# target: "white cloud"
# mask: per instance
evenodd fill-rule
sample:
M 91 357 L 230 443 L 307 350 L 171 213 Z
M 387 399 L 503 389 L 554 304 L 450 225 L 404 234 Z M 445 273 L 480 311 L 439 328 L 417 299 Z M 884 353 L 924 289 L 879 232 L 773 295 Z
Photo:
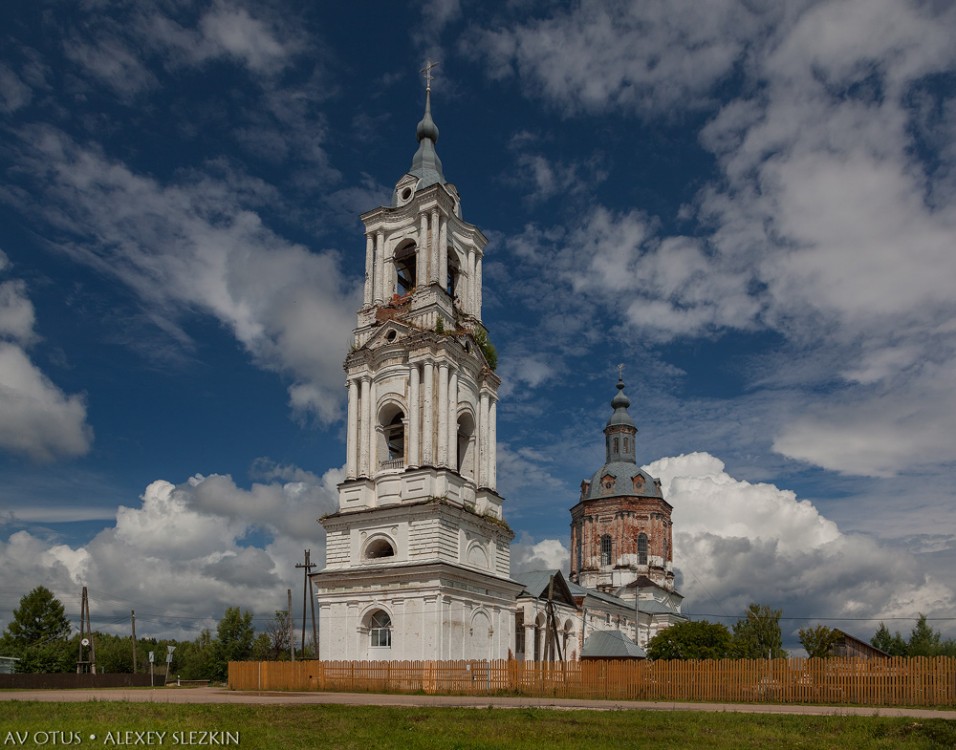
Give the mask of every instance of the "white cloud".
M 13 579 L 46 585 L 65 602 L 74 600 L 78 586 L 89 586 L 94 626 L 136 608 L 138 618 L 150 622 L 143 630 L 152 635 L 168 634 L 192 638 L 201 627 L 213 625 L 227 606 L 238 606 L 265 616 L 284 606 L 285 589 L 302 577 L 295 568 L 304 548 L 310 548 L 315 562 L 323 562 L 325 536 L 316 518 L 337 508 L 336 482 L 341 478 L 342 469 L 331 470 L 320 478 L 289 466 L 303 481 L 254 485 L 248 490 L 237 487 L 229 476 L 194 477 L 178 487 L 162 479 L 149 484 L 137 505 L 119 507 L 114 524 L 98 533 L 89 543 L 75 548 L 19 531 L 0 543 L 0 563 Z M 252 542 L 250 534 L 261 532 Z
M 606 311 L 622 317 L 644 337 L 666 341 L 678 336 L 706 335 L 721 328 L 753 329 L 762 304 L 748 292 L 749 275 L 744 268 L 735 268 L 731 257 L 709 254 L 705 242 L 691 237 L 670 237 L 662 240 L 657 236 L 655 223 L 636 210 L 619 213 L 598 206 L 579 219 L 574 228 L 566 233 L 543 233 L 534 225 L 509 242 L 513 250 L 541 273 L 569 288 L 569 293 L 601 303 Z M 552 291 L 550 295 L 560 308 L 561 293 Z M 579 315 L 589 315 L 585 310 L 574 310 Z
M 927 556 L 948 549 L 948 539 L 922 539 L 923 546 L 903 545 L 900 540 L 880 541 L 868 536 L 845 533 L 808 501 L 768 483 L 751 483 L 729 476 L 722 461 L 707 453 L 696 453 L 660 459 L 642 468 L 661 479 L 664 498 L 674 507 L 674 561 L 685 602 L 684 612 L 730 622 L 753 601 L 783 608 L 788 638 L 795 640 L 797 630 L 811 620 L 825 620 L 867 639 L 881 620 L 915 618 L 921 613 L 944 618 L 956 616 L 956 591 L 926 564 Z M 512 546 L 512 569 L 516 574 L 534 569 L 559 568 L 567 571 L 570 555 L 563 539 L 536 539 L 525 532 Z
M 570 557 L 569 551 L 560 540 L 552 539 L 545 539 L 536 543 L 530 535 L 524 533 L 511 546 L 511 567 L 512 575 L 519 575 L 525 572 L 549 569 L 561 569 L 567 574 Z
M 951 386 L 956 355 L 956 301 L 951 293 L 956 265 L 956 151 L 952 146 L 956 107 L 940 78 L 956 72 L 956 48 L 951 43 L 956 11 L 953 5 L 852 0 L 788 5 L 785 10 L 751 10 L 753 4 L 724 2 L 677 11 L 654 1 L 627 7 L 581 2 L 544 20 L 525 21 L 472 35 L 468 48 L 484 56 L 493 75 L 512 75 L 562 109 L 661 116 L 710 105 L 718 83 L 733 91 L 700 132 L 700 143 L 716 156 L 719 173 L 676 218 L 698 223 L 687 235 L 666 236 L 657 221 L 634 208 L 597 206 L 559 227 L 530 227 L 508 245 L 534 272 L 535 297 L 545 312 L 543 326 L 561 306 L 546 301 L 569 293 L 589 300 L 573 313 L 579 329 L 593 319 L 593 299 L 618 321 L 607 333 L 658 341 L 736 331 L 772 330 L 784 337 L 779 356 L 763 361 L 759 388 L 789 387 L 779 395 L 780 409 L 796 415 L 775 434 L 774 445 L 784 455 L 844 473 L 883 476 L 956 461 L 956 411 Z M 538 187 L 549 190 L 561 181 L 542 169 Z M 813 378 L 796 381 L 795 371 Z
M 29 344 L 34 335 L 35 314 L 33 306 L 26 294 L 26 284 L 21 280 L 8 280 L 0 283 L 0 338 L 8 338 L 23 344 Z M 4 267 L 0 262 L 0 272 Z
M 750 41 L 769 23 L 751 5 L 729 0 L 701 3 L 690 0 L 655 0 L 637 3 L 620 1 L 612 3 L 584 0 L 565 11 L 551 12 L 548 18 L 514 22 L 502 21 L 496 28 L 477 31 L 465 43 L 466 52 L 485 63 L 491 76 L 498 78 L 514 75 L 528 88 L 569 111 L 586 110 L 599 112 L 620 108 L 644 111 L 665 111 L 674 106 L 699 107 L 710 99 L 712 87 L 728 76 L 747 51 Z
M 11 113 L 30 103 L 32 96 L 32 91 L 20 78 L 14 71 L 4 64 L 0 64 L 0 110 Z
M 18 345 L 0 342 L 0 411 L 3 415 L 0 425 L 0 448 L 42 461 L 48 461 L 60 456 L 75 456 L 84 454 L 89 450 L 92 439 L 92 430 L 86 424 L 86 409 L 83 397 L 78 395 L 67 396 L 58 388 L 31 362 L 26 354 Z
M 50 178 L 37 187 L 47 202 L 20 206 L 25 211 L 39 211 L 64 232 L 84 236 L 83 243 L 60 242 L 60 246 L 74 258 L 122 281 L 136 292 L 152 319 L 180 335 L 179 320 L 185 313 L 200 310 L 225 323 L 260 367 L 284 373 L 290 378 L 290 402 L 297 413 L 330 422 L 338 417 L 342 398 L 341 364 L 359 303 L 358 286 L 343 277 L 337 252 L 314 252 L 283 239 L 264 226 L 254 206 L 273 199 L 271 187 L 227 173 L 220 179 L 190 175 L 168 186 L 134 172 L 94 150 L 82 148 L 58 131 L 40 130 L 23 156 L 24 165 Z M 110 199 L 119 193 L 125 197 L 121 202 Z
M 202 33 L 201 44 L 193 50 L 197 60 L 228 55 L 240 60 L 251 69 L 258 72 L 272 72 L 282 67 L 290 52 L 288 42 L 280 41 L 266 22 L 251 16 L 245 8 L 230 8 L 224 3 L 218 3 L 200 19 L 199 26 Z
M 92 431 L 86 423 L 85 399 L 79 395 L 67 396 L 31 361 L 25 349 L 37 338 L 34 331 L 35 316 L 33 306 L 26 294 L 26 284 L 20 280 L 12 279 L 0 283 L 0 415 L 0 449 L 28 456 L 38 461 L 48 461 L 61 456 L 77 456 L 88 452 L 92 439 Z M 11 267 L 8 257 L 0 250 L 0 273 Z
M 665 498 L 673 505 L 675 565 L 681 572 L 688 611 L 722 615 L 738 615 L 752 600 L 784 608 L 785 617 L 846 618 L 873 618 L 862 623 L 846 623 L 850 630 L 866 638 L 880 619 L 916 616 L 921 613 L 947 617 L 956 614 L 956 593 L 915 556 L 899 546 L 865 536 L 844 533 L 809 502 L 771 484 L 753 484 L 728 476 L 722 462 L 709 454 L 697 453 L 658 460 L 644 468 L 661 479 Z
M 113 89 L 116 93 L 125 98 L 132 97 L 141 91 L 157 86 L 157 80 L 141 58 L 140 51 L 125 38 L 121 30 L 109 28 L 110 24 L 98 25 L 91 39 L 84 35 L 75 37 L 64 44 L 64 52 L 68 59 L 94 78 Z

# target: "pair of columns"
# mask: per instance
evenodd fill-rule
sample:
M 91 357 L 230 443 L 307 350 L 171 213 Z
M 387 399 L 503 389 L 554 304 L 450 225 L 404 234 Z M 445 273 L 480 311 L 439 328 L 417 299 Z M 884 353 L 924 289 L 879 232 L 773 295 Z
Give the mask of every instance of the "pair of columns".
M 406 466 L 443 466 L 458 471 L 458 372 L 446 362 L 435 362 L 409 363 L 408 412 L 404 415 Z M 347 382 L 348 399 L 346 479 L 353 479 L 359 476 L 373 477 L 379 468 L 377 395 L 376 382 L 369 374 L 350 377 Z M 496 487 L 496 400 L 490 391 L 482 390 L 479 397 L 479 406 L 476 425 L 478 456 L 475 479 L 478 486 Z
M 448 220 L 436 208 L 429 213 L 424 211 L 420 213 L 415 283 L 418 288 L 437 283 L 445 289 L 448 270 Z M 364 305 L 381 304 L 390 298 L 396 289 L 395 276 L 392 257 L 386 257 L 384 229 L 366 233 L 366 270 L 364 292 Z M 460 270 L 466 280 L 459 291 L 460 303 L 463 311 L 480 319 L 482 260 L 473 246 L 468 246 L 465 262 L 465 268 Z

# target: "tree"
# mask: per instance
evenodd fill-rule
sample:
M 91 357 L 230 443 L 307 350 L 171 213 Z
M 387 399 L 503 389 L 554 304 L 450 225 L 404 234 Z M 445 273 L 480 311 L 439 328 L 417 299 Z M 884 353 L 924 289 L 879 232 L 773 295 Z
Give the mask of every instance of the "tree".
M 237 661 L 249 658 L 252 652 L 255 634 L 252 622 L 252 612 L 246 612 L 242 613 L 238 607 L 228 607 L 225 612 L 217 627 L 217 636 L 212 652 L 212 659 L 206 679 L 223 681 L 227 678 L 228 666 L 228 661 Z M 210 654 L 206 653 L 201 655 L 204 660 Z
M 911 633 L 907 648 L 907 656 L 935 656 L 940 652 L 941 642 L 941 634 L 929 626 L 925 615 L 921 613 Z
M 39 673 L 69 671 L 75 667 L 75 652 L 71 652 L 69 640 L 71 625 L 65 614 L 62 603 L 46 587 L 38 586 L 20 599 L 19 606 L 14 610 L 12 620 L 4 632 L 2 642 L 4 650 L 19 658 L 18 671 Z
M 898 631 L 892 635 L 886 626 L 882 621 L 870 642 L 873 646 L 883 651 L 891 656 L 906 656 L 908 650 L 906 642 Z
M 750 603 L 745 618 L 735 623 L 733 627 L 733 647 L 734 655 L 739 658 L 782 658 L 787 655 L 782 646 L 782 635 L 779 623 L 783 610 L 772 610 L 768 606 L 755 603 Z
M 649 658 L 659 660 L 684 659 L 720 659 L 730 656 L 732 643 L 731 633 L 723 624 L 706 621 L 686 621 L 677 623 L 655 635 L 648 644 L 647 654 Z
M 289 658 L 291 631 L 291 622 L 289 618 L 289 614 L 287 610 L 276 610 L 273 620 L 268 624 L 266 631 L 270 644 L 270 658 L 277 660 Z
M 798 633 L 801 644 L 810 658 L 827 658 L 832 647 L 840 638 L 839 632 L 823 625 L 818 625 L 813 627 L 801 628 Z

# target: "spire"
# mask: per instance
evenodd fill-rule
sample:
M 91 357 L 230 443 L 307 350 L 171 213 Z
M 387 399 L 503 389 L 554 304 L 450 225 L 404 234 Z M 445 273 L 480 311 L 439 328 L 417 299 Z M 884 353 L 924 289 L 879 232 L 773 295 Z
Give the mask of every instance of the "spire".
M 425 74 L 426 86 L 426 97 L 425 110 L 422 120 L 417 124 L 416 134 L 419 144 L 418 150 L 414 156 L 409 174 L 418 177 L 420 181 L 416 189 L 421 189 L 434 184 L 446 182 L 442 170 L 442 165 L 435 148 L 439 135 L 439 129 L 432 119 L 430 101 L 432 70 L 439 63 L 429 60 L 421 71 Z
M 611 400 L 613 411 L 605 427 L 607 463 L 618 461 L 635 462 L 635 447 L 637 428 L 631 416 L 628 411 L 631 401 L 624 392 L 625 386 L 621 372 L 616 386 L 617 392 Z
M 611 400 L 611 405 L 614 411 L 608 421 L 607 426 L 622 425 L 631 427 L 635 427 L 635 423 L 627 411 L 631 404 L 629 397 L 624 392 L 625 385 L 622 377 L 620 375 L 616 386 L 617 392 Z

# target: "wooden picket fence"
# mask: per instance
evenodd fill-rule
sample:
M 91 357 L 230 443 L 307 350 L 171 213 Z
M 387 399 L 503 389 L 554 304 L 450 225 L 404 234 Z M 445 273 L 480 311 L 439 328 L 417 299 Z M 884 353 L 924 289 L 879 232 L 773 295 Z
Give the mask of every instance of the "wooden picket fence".
M 694 661 L 597 661 L 538 663 L 508 660 L 494 661 L 405 661 L 401 662 L 315 661 L 284 662 L 272 661 L 229 662 L 228 685 L 233 690 L 263 690 L 377 692 L 422 692 L 430 694 L 477 695 L 501 694 L 546 697 L 663 701 L 807 703 L 888 706 L 956 706 L 956 657 L 913 658 L 869 659 L 852 658 Z

